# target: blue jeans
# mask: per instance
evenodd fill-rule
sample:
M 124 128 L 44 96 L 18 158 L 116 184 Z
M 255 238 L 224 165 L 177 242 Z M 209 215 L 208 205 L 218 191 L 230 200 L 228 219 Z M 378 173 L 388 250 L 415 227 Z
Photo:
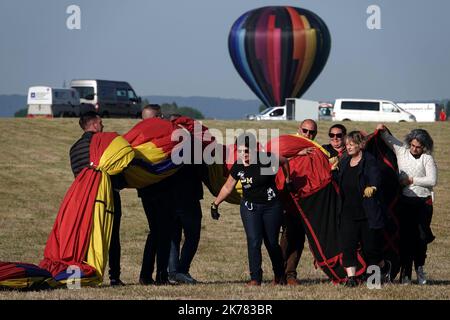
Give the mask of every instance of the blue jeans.
M 183 202 L 183 206 L 175 208 L 175 220 L 172 231 L 171 246 L 168 270 L 170 275 L 173 275 L 177 273 L 188 273 L 190 268 L 191 263 L 196 253 L 200 238 L 202 213 L 200 203 L 198 200 L 187 204 Z M 184 241 L 180 254 L 180 247 L 182 232 L 184 232 Z
M 282 208 L 280 202 L 276 200 L 266 204 L 262 204 L 250 203 L 243 200 L 240 206 L 240 212 L 247 238 L 248 256 L 251 280 L 262 281 L 262 259 L 261 248 L 263 240 L 272 263 L 273 272 L 276 277 L 282 277 L 284 274 L 284 266 L 281 249 L 279 243 L 279 237 L 282 220 Z

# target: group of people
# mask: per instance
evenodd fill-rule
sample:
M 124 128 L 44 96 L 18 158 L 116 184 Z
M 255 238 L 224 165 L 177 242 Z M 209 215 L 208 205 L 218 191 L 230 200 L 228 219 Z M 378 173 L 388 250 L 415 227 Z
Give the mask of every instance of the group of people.
M 260 286 L 263 279 L 261 247 L 264 241 L 271 261 L 274 275 L 272 283 L 276 285 L 299 285 L 297 270 L 304 246 L 306 235 L 302 220 L 295 207 L 282 200 L 282 196 L 295 191 L 290 176 L 289 159 L 259 150 L 255 135 L 246 133 L 236 138 L 237 159 L 231 168 L 228 178 L 217 196 L 211 204 L 211 217 L 217 221 L 220 216 L 218 208 L 240 181 L 243 192 L 240 208 L 240 214 L 246 234 L 250 275 L 249 286 Z M 383 257 L 384 238 L 383 234 L 386 218 L 386 205 L 382 199 L 380 170 L 374 157 L 365 150 L 366 137 L 359 131 L 348 132 L 342 124 L 334 124 L 328 129 L 329 143 L 321 147 L 328 152 L 332 177 L 339 188 L 339 241 L 342 252 L 342 262 L 347 274 L 346 286 L 355 287 L 361 280 L 356 275 L 358 249 L 360 248 L 368 265 L 376 265 L 380 268 L 383 281 L 390 281 L 391 263 Z M 190 275 L 189 270 L 199 244 L 202 215 L 200 200 L 204 198 L 201 177 L 201 165 L 185 164 L 173 175 L 155 184 L 138 190 L 148 222 L 150 231 L 145 245 L 139 283 L 143 285 L 159 285 L 179 283 L 196 284 L 196 280 Z M 398 176 L 402 189 L 400 204 L 400 232 L 401 284 L 411 284 L 413 263 L 415 268 L 419 285 L 427 282 L 424 268 L 428 244 L 435 239 L 430 227 L 432 216 L 432 190 L 437 181 L 437 168 L 432 155 L 433 141 L 427 131 L 422 129 L 412 130 L 406 137 L 404 143 L 397 140 L 383 124 L 378 124 L 380 136 L 396 155 L 398 164 Z M 71 168 L 75 176 L 85 167 L 89 166 L 89 147 L 91 138 L 95 133 L 103 131 L 102 119 L 96 112 L 88 112 L 81 116 L 79 123 L 84 132 L 82 136 L 70 149 Z M 126 184 L 122 175 L 115 175 L 112 179 L 115 213 L 109 255 L 109 273 L 111 286 L 124 285 L 120 278 L 120 239 L 119 235 L 121 214 L 120 191 Z M 313 142 L 317 134 L 317 122 L 307 119 L 300 123 L 297 134 Z M 275 158 L 283 170 L 285 181 L 285 189 L 279 192 L 275 183 L 276 170 L 260 159 Z M 143 120 L 162 116 L 159 105 L 147 105 L 142 112 Z M 300 150 L 296 157 L 306 157 L 318 148 L 311 147 Z M 185 242 L 180 250 L 182 233 Z
M 160 285 L 180 283 L 193 284 L 197 282 L 189 273 L 190 266 L 197 250 L 200 238 L 202 214 L 200 202 L 203 197 L 203 189 L 199 165 L 187 164 L 179 168 L 176 173 L 156 184 L 137 190 L 138 196 L 141 199 L 149 227 L 149 231 L 145 245 L 139 283 L 143 285 Z M 109 253 L 109 277 L 111 286 L 121 286 L 125 285 L 121 279 L 120 256 L 121 251 L 120 242 L 120 233 L 121 209 L 120 190 L 127 186 L 122 174 L 111 176 L 113 189 L 114 207 L 114 218 Z M 87 112 L 80 117 L 79 124 L 84 132 L 81 138 L 70 148 L 70 158 L 72 170 L 75 178 L 84 167 L 89 167 L 89 148 L 91 139 L 94 134 L 103 131 L 103 125 L 101 117 L 96 112 Z M 161 109 L 159 105 L 146 105 L 142 111 L 142 119 L 155 118 L 161 118 Z M 181 240 L 184 232 L 184 241 L 181 247 Z M 153 275 L 156 264 L 155 278 Z M 173 114 L 172 118 L 180 115 Z
M 220 217 L 218 210 L 219 204 L 230 194 L 237 182 L 241 182 L 243 190 L 240 212 L 247 240 L 250 280 L 247 285 L 258 286 L 262 283 L 261 250 L 263 240 L 268 252 L 274 273 L 273 284 L 299 285 L 297 269 L 305 243 L 305 230 L 298 210 L 287 202 L 280 201 L 281 196 L 275 187 L 275 171 L 272 175 L 262 174 L 261 169 L 265 166 L 258 160 L 262 153 L 255 149 L 256 144 L 251 142 L 254 137 L 249 135 L 236 139 L 238 159 L 231 169 L 229 177 L 218 195 L 211 204 L 211 213 L 213 220 Z M 374 157 L 364 150 L 367 138 L 359 131 L 347 132 L 345 126 L 336 123 L 329 128 L 330 143 L 322 146 L 329 154 L 332 176 L 339 188 L 338 214 L 339 218 L 339 242 L 342 253 L 342 262 L 347 274 L 345 285 L 349 287 L 356 287 L 364 278 L 356 276 L 358 248 L 360 248 L 367 265 L 379 267 L 382 283 L 390 282 L 391 262 L 383 258 L 384 230 L 387 217 L 387 209 L 382 197 L 380 169 Z M 427 131 L 422 129 L 412 130 L 406 137 L 403 143 L 394 138 L 382 123 L 377 126 L 380 136 L 396 155 L 399 169 L 398 176 L 402 191 L 400 206 L 400 249 L 401 271 L 400 280 L 402 284 L 411 284 L 412 266 L 414 262 L 418 284 L 425 285 L 427 281 L 424 269 L 427 246 L 434 238 L 430 227 L 432 215 L 432 190 L 437 181 L 437 168 L 432 155 L 433 141 Z M 317 134 L 317 125 L 314 120 L 308 119 L 300 123 L 297 134 L 313 141 Z M 289 174 L 289 160 L 280 156 L 279 161 L 284 171 L 286 189 L 281 192 L 291 193 L 293 189 Z M 301 149 L 297 156 L 307 156 L 314 151 L 315 147 Z M 283 233 L 279 241 L 280 227 Z

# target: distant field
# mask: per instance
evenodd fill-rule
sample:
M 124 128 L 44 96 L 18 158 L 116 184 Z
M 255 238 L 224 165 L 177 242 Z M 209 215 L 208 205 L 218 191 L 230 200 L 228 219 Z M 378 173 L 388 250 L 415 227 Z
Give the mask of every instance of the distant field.
M 263 260 L 266 284 L 258 288 L 248 288 L 243 285 L 248 279 L 248 268 L 245 236 L 237 206 L 225 204 L 221 207 L 222 218 L 214 222 L 209 215 L 209 204 L 213 199 L 205 187 L 205 198 L 202 203 L 203 214 L 201 242 L 190 273 L 203 283 L 195 286 L 180 285 L 158 287 L 137 285 L 143 250 L 148 228 L 142 206 L 135 190 L 122 190 L 123 219 L 121 233 L 122 255 L 122 278 L 128 285 L 122 288 L 110 288 L 106 279 L 103 287 L 74 290 L 63 289 L 45 292 L 0 292 L 0 299 L 251 299 L 450 299 L 450 198 L 447 193 L 450 182 L 450 122 L 428 124 L 393 124 L 388 126 L 397 137 L 402 137 L 412 128 L 421 127 L 429 130 L 436 144 L 435 157 L 438 167 L 438 185 L 435 189 L 436 199 L 432 227 L 437 238 L 430 246 L 427 269 L 431 284 L 423 287 L 416 286 L 389 285 L 379 290 L 369 290 L 365 286 L 353 290 L 330 284 L 322 272 L 314 269 L 312 257 L 306 246 L 298 271 L 303 285 L 298 287 L 272 287 L 269 282 L 272 278 L 270 263 L 265 251 Z M 69 164 L 68 149 L 82 133 L 76 119 L 35 120 L 25 119 L 0 119 L 0 260 L 26 262 L 38 264 L 42 257 L 45 244 L 64 194 L 73 180 Z M 224 131 L 228 128 L 280 128 L 280 134 L 296 132 L 297 123 L 292 122 L 204 121 L 206 126 Z M 120 120 L 104 119 L 105 131 L 127 132 L 138 120 Z M 372 132 L 376 123 L 344 123 L 349 130 L 358 129 Z M 317 142 L 327 143 L 327 130 L 332 122 L 320 122 Z

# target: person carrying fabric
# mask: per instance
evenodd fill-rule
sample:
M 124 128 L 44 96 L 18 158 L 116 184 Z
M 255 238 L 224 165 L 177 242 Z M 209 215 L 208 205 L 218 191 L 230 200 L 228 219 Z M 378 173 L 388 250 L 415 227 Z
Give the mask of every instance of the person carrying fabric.
M 304 246 L 306 235 L 304 227 L 297 209 L 291 200 L 288 194 L 288 199 L 283 202 L 285 211 L 280 245 L 282 250 L 285 267 L 285 271 L 287 279 L 287 284 L 295 286 L 300 284 L 300 282 L 297 278 L 297 268 L 300 261 Z M 304 119 L 299 125 L 297 135 L 299 135 L 310 140 L 314 140 L 317 134 L 317 123 L 311 119 Z M 307 156 L 314 151 L 315 147 L 307 147 L 298 152 L 298 156 Z
M 251 280 L 246 284 L 252 286 L 260 286 L 263 278 L 261 248 L 263 240 L 269 254 L 272 264 L 274 275 L 273 284 L 285 284 L 285 278 L 282 254 L 278 240 L 282 219 L 282 209 L 275 182 L 276 170 L 272 167 L 281 164 L 287 183 L 290 188 L 288 160 L 281 157 L 277 159 L 273 153 L 258 152 L 256 137 L 249 133 L 245 133 L 236 138 L 236 146 L 238 154 L 238 158 L 231 168 L 229 177 L 216 198 L 211 205 L 211 215 L 213 219 L 219 219 L 218 207 L 233 190 L 238 180 L 242 183 L 243 196 L 240 206 L 240 212 L 247 238 L 248 256 Z
M 145 244 L 142 264 L 139 279 L 140 285 L 165 285 L 169 284 L 168 273 L 168 269 L 171 241 L 171 234 L 174 218 L 174 204 L 176 201 L 176 197 L 173 186 L 177 183 L 175 174 L 159 182 L 137 190 L 139 199 L 141 199 L 149 227 L 149 232 Z M 148 105 L 143 108 L 142 115 L 143 121 L 152 118 L 158 118 L 162 117 L 160 105 Z M 154 280 L 153 275 L 155 264 L 156 260 L 156 275 Z
M 70 150 L 70 160 L 72 172 L 76 178 L 83 168 L 90 166 L 90 157 L 89 153 L 91 140 L 94 134 L 99 132 L 103 132 L 103 125 L 102 120 L 98 113 L 91 111 L 82 114 L 78 123 L 84 132 L 81 138 L 74 143 Z M 121 208 L 121 200 L 119 191 L 126 185 L 122 175 L 110 176 L 113 188 L 114 210 L 114 220 L 111 235 L 111 239 L 109 251 L 109 268 L 110 286 L 122 286 L 126 285 L 120 280 L 120 258 L 121 254 L 120 237 L 120 226 L 122 213 Z
M 346 286 L 353 287 L 359 283 L 356 277 L 357 255 L 358 246 L 361 246 L 363 256 L 368 265 L 377 265 L 381 268 L 382 282 L 390 281 L 390 274 L 391 262 L 383 260 L 383 230 L 385 222 L 385 211 L 379 198 L 380 172 L 375 159 L 372 155 L 363 151 L 364 139 L 360 131 L 352 131 L 346 137 L 346 148 L 349 156 L 344 158 L 341 162 L 339 174 L 340 205 L 338 207 L 338 214 L 340 219 L 339 228 L 340 245 L 343 253 L 342 262 L 347 274 Z
M 424 266 L 427 254 L 427 245 L 435 239 L 430 227 L 433 211 L 432 189 L 437 183 L 437 166 L 432 155 L 433 149 L 433 140 L 427 131 L 422 129 L 413 129 L 406 137 L 403 143 L 390 134 L 385 124 L 378 124 L 377 129 L 381 131 L 381 137 L 396 154 L 399 173 L 399 181 L 402 188 L 402 194 L 400 200 L 400 248 L 401 270 L 400 279 L 402 284 L 409 284 L 411 280 L 413 261 L 415 268 L 418 284 L 423 285 L 427 282 Z
M 192 147 L 190 163 L 184 163 L 182 167 L 174 174 L 176 181 L 173 187 L 178 200 L 174 202 L 175 210 L 175 218 L 172 230 L 171 245 L 169 261 L 169 281 L 173 283 L 197 284 L 197 280 L 189 273 L 190 267 L 198 248 L 201 232 L 202 211 L 200 202 L 203 198 L 203 188 L 201 176 L 202 165 L 194 162 L 195 158 L 193 149 Z M 171 114 L 169 118 L 172 122 L 182 116 L 179 114 Z M 182 235 L 184 233 L 184 241 L 180 251 Z M 190 145 L 194 145 L 193 140 Z

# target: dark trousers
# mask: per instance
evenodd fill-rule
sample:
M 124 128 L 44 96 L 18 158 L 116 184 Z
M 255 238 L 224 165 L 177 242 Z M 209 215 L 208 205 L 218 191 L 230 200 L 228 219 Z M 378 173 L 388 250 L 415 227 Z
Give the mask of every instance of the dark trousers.
M 156 259 L 156 281 L 167 281 L 168 276 L 167 272 L 170 249 L 171 234 L 173 219 L 173 200 L 170 193 L 161 193 L 157 195 L 142 196 L 141 199 L 148 222 L 150 230 L 145 245 L 141 270 L 140 274 L 140 278 L 149 281 L 152 277 Z
M 357 249 L 361 246 L 363 256 L 368 265 L 378 265 L 383 259 L 382 251 L 383 251 L 383 229 L 373 229 L 369 228 L 367 219 L 363 220 L 357 220 L 342 218 L 340 225 L 340 232 L 339 230 L 341 247 L 343 254 L 343 267 L 355 267 L 358 265 L 357 256 Z
M 109 254 L 109 279 L 120 279 L 120 275 L 121 271 L 120 266 L 121 251 L 120 240 L 120 228 L 122 212 L 121 209 L 121 200 L 119 191 L 113 189 L 114 209 L 114 215 L 113 224 L 110 243 Z
M 182 206 L 177 206 L 174 213 L 175 217 L 173 226 L 169 262 L 169 274 L 184 273 L 188 273 L 190 268 L 191 263 L 197 251 L 200 238 L 202 214 L 200 202 L 194 200 L 187 203 L 183 201 Z M 182 235 L 184 232 L 184 241 L 180 254 L 180 246 Z
M 301 217 L 297 210 L 286 210 L 284 217 L 284 226 L 281 237 L 280 244 L 282 252 L 285 265 L 285 272 L 287 278 L 297 278 L 297 272 L 296 270 L 300 260 L 304 247 L 305 239 L 306 237 L 304 227 L 301 220 Z
M 263 273 L 261 268 L 262 262 L 261 246 L 263 240 L 272 263 L 272 266 L 275 276 L 280 277 L 284 275 L 284 270 L 282 254 L 278 240 L 282 219 L 282 211 L 280 202 L 276 200 L 271 203 L 265 204 L 258 204 L 242 201 L 240 207 L 240 212 L 247 238 L 248 253 L 248 257 L 251 279 L 261 282 Z
M 431 231 L 430 227 L 433 213 L 433 207 L 431 203 L 431 198 L 408 197 L 402 196 L 400 201 L 400 256 L 402 268 L 402 274 L 411 277 L 413 261 L 416 268 L 425 264 L 427 249 L 427 244 L 434 240 L 434 236 Z

